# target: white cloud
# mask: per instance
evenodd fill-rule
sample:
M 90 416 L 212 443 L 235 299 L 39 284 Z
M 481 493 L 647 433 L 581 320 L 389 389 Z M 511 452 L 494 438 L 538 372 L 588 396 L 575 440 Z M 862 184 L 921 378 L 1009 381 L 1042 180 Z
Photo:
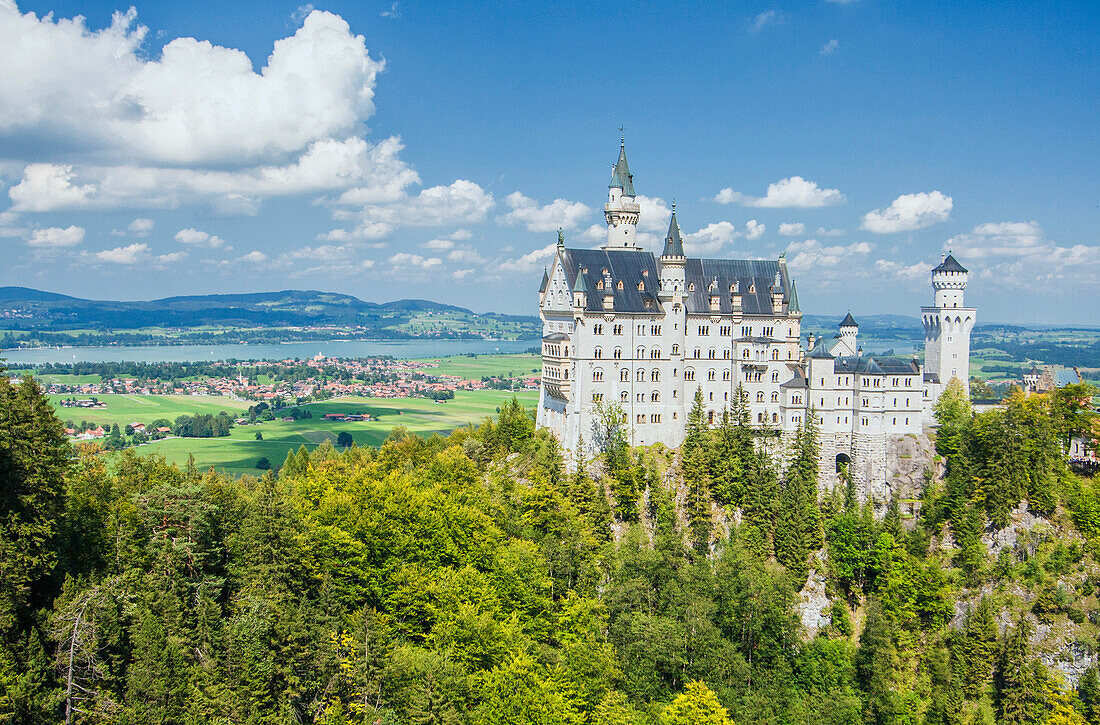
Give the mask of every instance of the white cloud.
M 923 261 L 910 265 L 892 260 L 876 260 L 875 265 L 876 274 L 883 276 L 890 276 L 907 281 L 927 280 L 930 275 L 930 270 L 934 265 Z
M 432 239 L 422 245 L 424 248 L 435 250 L 448 250 L 455 247 L 455 242 L 448 239 Z
M 861 228 L 876 233 L 895 233 L 923 228 L 947 219 L 953 206 L 953 199 L 936 190 L 929 193 L 923 192 L 899 196 L 885 209 L 876 209 L 864 215 Z
M 94 184 L 73 184 L 72 179 L 74 174 L 72 165 L 36 163 L 26 166 L 20 182 L 9 190 L 9 195 L 13 202 L 13 211 L 46 211 L 61 207 L 79 206 L 85 203 L 97 192 Z
M 500 271 L 511 271 L 523 273 L 535 271 L 536 270 L 550 261 L 556 253 L 556 242 L 539 249 L 534 250 L 516 259 L 506 260 L 499 265 Z
M 171 163 L 251 163 L 301 151 L 314 141 L 350 135 L 361 121 L 373 113 L 374 82 L 385 63 L 370 57 L 362 37 L 353 35 L 342 17 L 314 10 L 292 36 L 278 41 L 258 74 L 245 53 L 191 38 L 176 38 L 162 47 L 159 59 L 146 59 L 141 49 L 148 29 L 136 23 L 136 12 L 114 13 L 110 27 L 91 32 L 79 16 L 70 20 L 19 12 L 13 2 L 0 3 L 0 67 L 7 69 L 0 84 L 0 135 L 45 132 L 78 148 L 106 148 L 134 158 Z
M 412 267 L 429 268 L 441 265 L 443 261 L 439 258 L 435 257 L 426 258 L 420 255 L 402 252 L 391 256 L 388 261 L 395 267 Z
M 485 259 L 475 251 L 471 249 L 457 249 L 452 251 L 447 255 L 447 259 L 452 262 L 478 264 L 485 262 Z
M 393 2 L 390 8 L 381 12 L 380 16 L 385 18 L 396 19 L 401 17 L 397 2 Z
M 819 236 L 831 237 L 842 236 L 846 235 L 846 231 L 838 228 L 828 229 L 824 227 L 819 227 L 816 234 Z
M 239 261 L 257 264 L 265 262 L 267 259 L 267 255 L 260 251 L 254 250 L 240 257 Z
M 754 32 L 758 32 L 766 26 L 770 24 L 776 24 L 781 22 L 781 17 L 776 10 L 770 9 L 757 14 L 753 19 L 750 25 L 750 31 Z
M 219 237 L 197 229 L 191 228 L 186 228 L 178 231 L 175 235 L 175 240 L 182 244 L 212 248 L 218 248 L 224 246 L 224 240 Z
M 839 41 L 834 38 L 826 42 L 822 47 L 820 51 L 822 55 L 830 55 L 834 53 L 837 49 L 839 45 Z
M 772 208 L 810 208 L 836 205 L 845 202 L 845 196 L 837 189 L 820 188 L 817 183 L 807 180 L 800 176 L 791 176 L 769 185 L 765 197 L 753 197 L 735 191 L 728 187 L 723 189 L 714 197 L 714 201 L 723 204 L 738 203 L 744 206 Z
M 147 256 L 148 249 L 148 245 L 144 243 L 134 243 L 129 245 L 101 251 L 94 255 L 99 261 L 125 265 L 132 265 L 138 262 Z
M 754 219 L 750 219 L 746 224 L 745 237 L 749 240 L 755 240 L 761 237 L 764 233 L 766 228 L 764 224 L 758 222 Z
M 856 260 L 862 261 L 874 248 L 874 244 L 859 242 L 848 245 L 841 245 L 829 246 L 823 245 L 815 239 L 808 239 L 800 242 L 792 242 L 786 249 L 788 265 L 795 272 L 814 271 L 816 275 L 823 270 L 840 267 Z
M 27 244 L 32 247 L 53 248 L 71 247 L 79 244 L 85 240 L 85 228 L 73 225 L 66 228 L 53 227 L 34 230 Z
M 473 236 L 471 231 L 464 229 L 457 229 L 448 236 L 449 239 L 456 241 L 464 241 L 469 239 Z
M 162 268 L 182 260 L 188 256 L 187 252 L 181 251 L 180 251 L 158 255 L 153 258 L 153 263 Z
M 438 226 L 450 224 L 477 223 L 483 222 L 494 203 L 492 195 L 473 182 L 460 179 L 448 185 L 440 185 L 423 189 L 415 196 L 405 196 L 389 203 L 369 204 L 359 211 L 350 211 L 350 216 L 359 220 L 352 230 L 339 229 L 331 231 L 322 237 L 334 241 L 361 239 L 378 239 L 389 235 L 397 226 Z M 337 210 L 333 213 L 335 218 L 345 218 L 344 210 Z
M 979 224 L 970 232 L 953 237 L 944 243 L 943 250 L 952 252 L 965 266 L 971 267 L 972 276 L 1000 286 L 1019 288 L 1033 294 L 1038 291 L 1060 294 L 1075 290 L 1091 293 L 1100 282 L 1100 246 L 1083 244 L 1064 246 L 1046 238 L 1039 224 L 1035 221 L 1025 222 L 1004 222 Z
M 139 237 L 145 237 L 150 233 L 154 226 L 154 220 L 149 218 L 136 218 L 128 225 L 127 229 L 132 236 Z
M 452 272 L 452 277 L 456 279 L 463 279 L 467 276 L 475 271 L 474 269 L 459 269 Z
M 0 212 L 0 238 L 17 237 L 21 237 L 25 235 L 27 230 L 21 227 L 17 226 L 19 222 L 19 215 L 10 211 Z
M 586 204 L 558 198 L 549 204 L 540 206 L 537 201 L 517 191 L 507 195 L 505 202 L 512 211 L 497 220 L 504 224 L 523 224 L 529 231 L 538 233 L 554 231 L 559 228 L 566 229 L 575 229 L 582 220 L 591 215 L 592 211 Z
M 782 236 L 802 236 L 805 232 L 805 224 L 800 222 L 790 223 L 784 222 L 779 225 L 778 233 Z
M 714 254 L 738 238 L 744 238 L 751 241 L 759 238 L 765 233 L 765 226 L 754 219 L 746 223 L 744 231 L 738 230 L 736 226 L 730 222 L 724 221 L 709 224 L 695 232 L 684 235 L 685 246 L 689 254 L 698 255 Z

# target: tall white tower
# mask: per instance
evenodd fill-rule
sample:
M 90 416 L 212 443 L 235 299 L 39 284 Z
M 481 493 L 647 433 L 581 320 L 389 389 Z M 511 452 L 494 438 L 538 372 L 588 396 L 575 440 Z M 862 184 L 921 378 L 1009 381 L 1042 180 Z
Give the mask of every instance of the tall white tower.
M 660 289 L 664 294 L 674 293 L 683 294 L 686 290 L 685 270 L 686 258 L 681 235 L 677 220 L 674 200 L 672 207 L 671 219 L 662 254 L 658 260 L 658 266 L 660 277 Z
M 632 174 L 629 169 L 625 153 L 625 139 L 621 138 L 620 154 L 612 172 L 612 176 L 609 186 L 608 202 L 605 206 L 605 216 L 608 226 L 608 237 L 603 249 L 634 250 L 639 249 L 636 236 L 640 207 L 636 200 Z
M 934 292 L 934 306 L 922 307 L 922 317 L 925 333 L 925 354 L 924 369 L 933 405 L 948 382 L 954 378 L 959 379 L 969 395 L 969 369 L 970 335 L 976 319 L 976 308 L 964 306 L 964 293 L 967 283 L 967 271 L 949 252 L 937 267 L 932 270 L 932 285 Z

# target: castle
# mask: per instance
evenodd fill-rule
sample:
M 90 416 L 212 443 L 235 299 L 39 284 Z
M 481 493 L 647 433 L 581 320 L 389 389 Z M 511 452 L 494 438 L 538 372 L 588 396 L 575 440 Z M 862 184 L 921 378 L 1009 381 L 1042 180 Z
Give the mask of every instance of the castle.
M 703 259 L 687 257 L 674 208 L 660 257 L 637 246 L 640 207 L 622 143 L 604 208 L 608 240 L 598 249 L 567 248 L 560 234 L 553 265 L 544 274 L 539 294 L 543 369 L 536 423 L 552 431 L 570 456 L 591 454 L 600 409 L 618 404 L 629 443 L 641 446 L 658 443 L 677 448 L 685 437 L 687 418 L 697 391 L 702 391 L 707 423 L 716 425 L 725 409 L 733 406 L 739 385 L 746 392 L 752 422 L 790 437 L 812 412 L 819 430 L 821 482 L 846 466 L 866 497 L 886 496 L 886 453 L 892 439 L 921 433 L 945 384 L 956 377 L 968 388 L 969 339 L 977 310 L 962 306 L 968 272 L 950 254 L 932 271 L 933 305 L 921 308 L 925 335 L 925 365 L 912 358 L 864 354 L 858 340 L 858 325 L 849 312 L 833 339 L 801 338 L 802 313 L 795 284 L 782 255 L 776 260 Z

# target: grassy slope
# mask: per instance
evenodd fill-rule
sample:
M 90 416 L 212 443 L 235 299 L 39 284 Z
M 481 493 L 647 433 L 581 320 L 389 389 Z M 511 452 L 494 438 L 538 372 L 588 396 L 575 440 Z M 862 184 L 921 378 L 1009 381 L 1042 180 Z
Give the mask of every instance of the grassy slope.
M 174 420 L 180 415 L 202 413 L 217 413 L 224 410 L 233 413 L 246 410 L 251 403 L 220 396 L 190 396 L 176 395 L 154 396 L 104 395 L 94 396 L 107 403 L 107 407 L 96 409 L 64 408 L 56 404 L 68 397 L 86 398 L 91 396 L 72 396 L 54 395 L 50 397 L 57 407 L 58 417 L 63 421 L 71 420 L 77 422 L 84 420 L 95 423 L 108 425 L 117 423 L 121 426 L 133 422 L 148 423 L 159 418 Z
M 426 370 L 430 374 L 456 375 L 469 379 L 476 380 L 486 376 L 521 377 L 538 373 L 541 369 L 541 356 L 532 354 L 486 354 L 474 356 L 459 355 L 440 358 L 426 358 L 420 362 L 438 362 L 438 368 Z

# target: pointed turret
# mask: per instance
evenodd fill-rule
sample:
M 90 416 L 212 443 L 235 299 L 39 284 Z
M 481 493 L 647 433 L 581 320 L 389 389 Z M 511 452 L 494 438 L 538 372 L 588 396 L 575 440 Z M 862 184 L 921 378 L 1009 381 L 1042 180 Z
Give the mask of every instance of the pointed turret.
M 587 301 L 588 287 L 584 268 L 579 266 L 573 289 L 574 307 L 583 309 L 587 308 L 588 302 Z
M 666 236 L 664 249 L 661 256 L 665 258 L 672 257 L 685 257 L 681 233 L 677 221 L 675 207 L 675 203 L 673 203 L 671 217 L 668 232 Z
M 549 282 L 548 270 L 544 267 L 544 272 L 540 286 L 539 293 L 545 293 L 547 287 Z
M 839 326 L 841 330 L 847 327 L 854 328 L 858 329 L 858 324 L 853 317 L 849 309 L 846 317 L 842 321 Z
M 621 139 L 620 153 L 614 166 L 611 180 L 609 184 L 609 188 L 618 188 L 622 190 L 622 196 L 636 197 L 633 185 L 633 178 L 630 172 L 625 152 L 625 138 Z
M 796 285 L 794 279 L 790 278 L 790 300 L 788 308 L 790 313 L 799 313 L 801 312 L 797 294 Z

